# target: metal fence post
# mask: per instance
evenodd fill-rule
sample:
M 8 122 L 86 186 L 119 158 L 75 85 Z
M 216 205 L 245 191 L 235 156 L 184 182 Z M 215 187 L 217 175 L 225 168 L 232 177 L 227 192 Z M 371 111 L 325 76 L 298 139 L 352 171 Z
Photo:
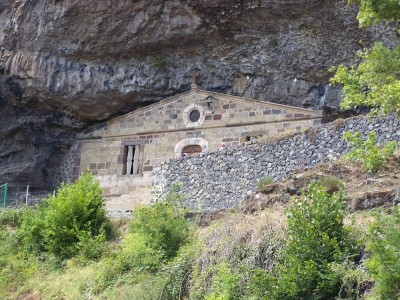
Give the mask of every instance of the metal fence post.
M 26 207 L 28 204 L 29 190 L 29 185 L 27 185 L 26 196 Z
M 4 186 L 4 196 L 3 207 L 6 208 L 7 199 L 8 183 L 5 183 Z

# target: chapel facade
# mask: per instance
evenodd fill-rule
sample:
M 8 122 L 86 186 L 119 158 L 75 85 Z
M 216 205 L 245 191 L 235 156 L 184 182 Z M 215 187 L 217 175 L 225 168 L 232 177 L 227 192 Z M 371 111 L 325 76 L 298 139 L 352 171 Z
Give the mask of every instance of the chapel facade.
M 191 90 L 100 124 L 81 133 L 78 138 L 80 144 L 77 170 L 76 174 L 89 169 L 99 180 L 107 200 L 107 209 L 124 211 L 131 210 L 137 203 L 148 203 L 151 197 L 149 187 L 153 181 L 152 172 L 153 168 L 169 159 L 179 158 L 204 153 L 211 149 L 220 149 L 249 141 L 255 138 L 269 136 L 277 136 L 293 132 L 299 132 L 321 122 L 321 113 L 310 110 L 208 91 L 200 89 L 197 85 L 193 84 Z

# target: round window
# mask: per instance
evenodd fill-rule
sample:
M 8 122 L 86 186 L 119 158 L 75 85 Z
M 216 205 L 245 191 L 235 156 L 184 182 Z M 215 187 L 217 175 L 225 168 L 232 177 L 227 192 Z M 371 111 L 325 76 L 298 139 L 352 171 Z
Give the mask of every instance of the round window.
M 200 111 L 196 109 L 192 110 L 189 114 L 189 120 L 192 122 L 197 122 L 200 118 Z
M 199 105 L 195 104 L 191 104 L 184 108 L 183 112 L 183 120 L 186 127 L 195 127 L 201 125 L 205 119 L 205 112 L 203 107 Z

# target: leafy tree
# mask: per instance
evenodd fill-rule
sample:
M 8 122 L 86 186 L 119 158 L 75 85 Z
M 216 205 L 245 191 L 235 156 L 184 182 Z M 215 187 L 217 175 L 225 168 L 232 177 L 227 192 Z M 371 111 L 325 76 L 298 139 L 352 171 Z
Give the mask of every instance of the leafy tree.
M 400 46 L 388 47 L 378 42 L 373 45 L 370 49 L 366 49 L 359 51 L 358 55 L 361 59 L 361 63 L 348 67 L 343 65 L 330 69 L 337 72 L 331 80 L 332 84 L 339 84 L 343 86 L 343 100 L 340 107 L 347 109 L 357 106 L 364 105 L 372 107 L 374 112 L 379 111 L 383 113 L 387 113 L 393 111 L 400 112 Z M 400 3 L 396 0 L 351 0 L 348 2 L 354 2 L 360 4 L 360 10 L 357 18 L 360 22 L 360 26 L 366 26 L 384 20 L 391 21 L 400 19 Z
M 383 20 L 392 21 L 400 19 L 400 4 L 398 0 L 350 0 L 348 1 L 360 4 L 360 9 L 357 18 L 360 23 L 360 27 L 368 26 L 374 23 L 379 22 Z
M 362 60 L 358 65 L 350 67 L 339 65 L 334 76 L 330 81 L 334 84 L 339 84 L 343 85 L 343 100 L 340 107 L 347 109 L 357 106 L 365 105 L 374 108 L 374 111 L 379 111 L 386 113 L 393 111 L 400 111 L 400 45 L 390 49 L 384 46 L 380 43 L 376 43 L 372 48 L 361 51 L 358 54 Z
M 286 248 L 282 258 L 282 262 L 277 268 L 277 284 L 272 299 L 336 299 L 340 292 L 341 282 L 340 274 L 336 270 L 336 266 L 352 259 L 355 252 L 355 245 L 349 237 L 349 231 L 344 225 L 344 219 L 347 209 L 345 192 L 342 185 L 340 191 L 329 195 L 325 189 L 313 181 L 309 186 L 308 193 L 303 192 L 303 200 L 295 203 L 287 212 L 288 223 L 287 230 L 289 237 Z

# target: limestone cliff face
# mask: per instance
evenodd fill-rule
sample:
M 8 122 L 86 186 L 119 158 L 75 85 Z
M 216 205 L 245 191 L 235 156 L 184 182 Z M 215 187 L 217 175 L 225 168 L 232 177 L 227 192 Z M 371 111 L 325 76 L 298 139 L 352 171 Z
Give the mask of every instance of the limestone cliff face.
M 205 89 L 247 96 L 251 98 L 316 108 L 324 106 L 338 107 L 339 91 L 328 86 L 328 66 L 354 61 L 360 38 L 369 44 L 373 39 L 373 33 L 359 30 L 355 20 L 356 8 L 338 0 L 143 0 L 1 0 L 0 7 L 0 181 L 10 181 L 15 185 L 29 184 L 43 188 L 52 186 L 57 163 L 71 143 L 76 132 L 94 122 L 100 121 L 188 89 L 191 82 L 190 70 L 197 69 L 199 85 Z

